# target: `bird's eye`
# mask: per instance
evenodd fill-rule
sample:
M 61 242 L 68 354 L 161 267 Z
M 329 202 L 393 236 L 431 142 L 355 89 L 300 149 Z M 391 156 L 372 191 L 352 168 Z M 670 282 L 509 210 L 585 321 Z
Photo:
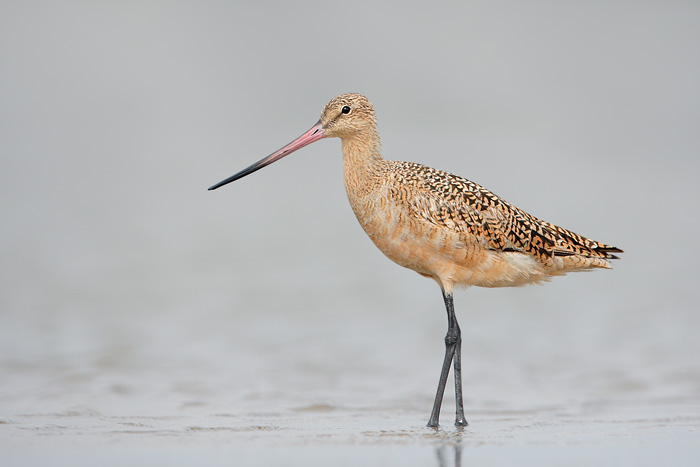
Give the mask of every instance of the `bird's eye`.
M 344 106 L 341 110 L 342 113 L 344 114 L 348 114 L 350 111 L 351 110 L 349 106 Z

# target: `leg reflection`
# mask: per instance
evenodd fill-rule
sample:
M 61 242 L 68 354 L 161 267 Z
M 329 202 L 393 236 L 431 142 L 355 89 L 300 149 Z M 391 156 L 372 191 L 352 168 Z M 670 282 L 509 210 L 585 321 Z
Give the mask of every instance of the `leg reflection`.
M 462 456 L 461 449 L 461 445 L 444 445 L 436 448 L 436 454 L 438 461 L 438 467 L 450 467 L 450 464 L 445 459 L 450 457 L 450 454 L 453 450 L 454 454 L 454 467 L 461 467 L 461 460 Z

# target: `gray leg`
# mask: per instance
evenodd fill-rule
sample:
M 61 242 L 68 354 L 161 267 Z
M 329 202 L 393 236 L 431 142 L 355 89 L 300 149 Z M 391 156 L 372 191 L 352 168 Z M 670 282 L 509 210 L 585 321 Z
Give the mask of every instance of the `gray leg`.
M 435 428 L 439 427 L 439 415 L 447 379 L 450 369 L 454 359 L 454 372 L 456 404 L 456 415 L 455 426 L 467 426 L 463 411 L 462 383 L 461 382 L 461 332 L 454 312 L 453 299 L 452 294 L 448 293 L 443 290 L 443 294 L 448 316 L 448 330 L 445 339 L 446 350 L 437 391 L 431 415 L 427 426 Z

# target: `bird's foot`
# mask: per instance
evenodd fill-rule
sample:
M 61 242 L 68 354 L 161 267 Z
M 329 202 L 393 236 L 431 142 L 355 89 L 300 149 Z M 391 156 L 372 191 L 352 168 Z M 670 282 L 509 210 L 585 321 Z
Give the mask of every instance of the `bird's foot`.
M 468 426 L 469 425 L 467 421 L 462 416 L 461 418 L 457 418 L 455 422 L 455 426 L 459 428 Z

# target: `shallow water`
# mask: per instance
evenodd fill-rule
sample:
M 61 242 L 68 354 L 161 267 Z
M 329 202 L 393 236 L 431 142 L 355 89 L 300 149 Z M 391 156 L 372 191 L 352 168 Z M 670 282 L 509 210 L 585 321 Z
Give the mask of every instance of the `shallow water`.
M 0 15 L 0 195 L 0 445 L 6 465 L 217 464 L 454 465 L 515 463 L 537 465 L 697 465 L 700 458 L 700 288 L 698 232 L 700 127 L 698 7 L 694 2 L 588 3 L 576 7 L 475 4 L 426 10 L 407 8 L 400 20 L 389 7 L 372 5 L 373 15 L 323 4 L 310 11 L 282 4 L 273 14 L 263 6 L 116 3 L 108 7 L 70 1 L 36 11 L 21 2 L 7 4 Z M 466 430 L 452 428 L 454 400 L 448 387 L 439 432 L 426 428 L 444 351 L 445 312 L 437 285 L 386 261 L 360 230 L 344 197 L 339 141 L 321 141 L 259 173 L 212 193 L 205 188 L 273 151 L 311 126 L 328 98 L 343 91 L 364 91 L 376 104 L 386 157 L 418 161 L 471 178 L 537 216 L 626 250 L 614 270 L 560 277 L 543 287 L 457 291 L 455 303 L 463 334 Z M 322 42 L 340 12 L 369 33 Z
M 207 414 L 193 408 L 171 412 L 169 416 L 104 415 L 79 406 L 60 414 L 20 415 L 3 425 L 4 457 L 8 465 L 91 465 L 97 462 L 106 465 L 122 465 L 126 463 L 181 465 L 204 462 L 215 465 L 272 465 L 326 464 L 341 465 L 380 465 L 395 464 L 449 466 L 477 463 L 496 466 L 515 461 L 529 465 L 588 465 L 595 464 L 656 465 L 668 463 L 671 454 L 673 465 L 696 465 L 698 456 L 698 416 L 688 415 L 688 409 L 697 414 L 698 403 L 657 401 L 643 407 L 620 404 L 599 404 L 595 409 L 573 410 L 569 407 L 551 407 L 527 411 L 483 410 L 473 413 L 471 427 L 464 429 L 445 428 L 435 431 L 415 422 L 419 414 L 409 410 L 362 408 L 338 408 L 328 405 L 309 406 L 278 412 Z M 642 416 L 630 417 L 640 411 Z

